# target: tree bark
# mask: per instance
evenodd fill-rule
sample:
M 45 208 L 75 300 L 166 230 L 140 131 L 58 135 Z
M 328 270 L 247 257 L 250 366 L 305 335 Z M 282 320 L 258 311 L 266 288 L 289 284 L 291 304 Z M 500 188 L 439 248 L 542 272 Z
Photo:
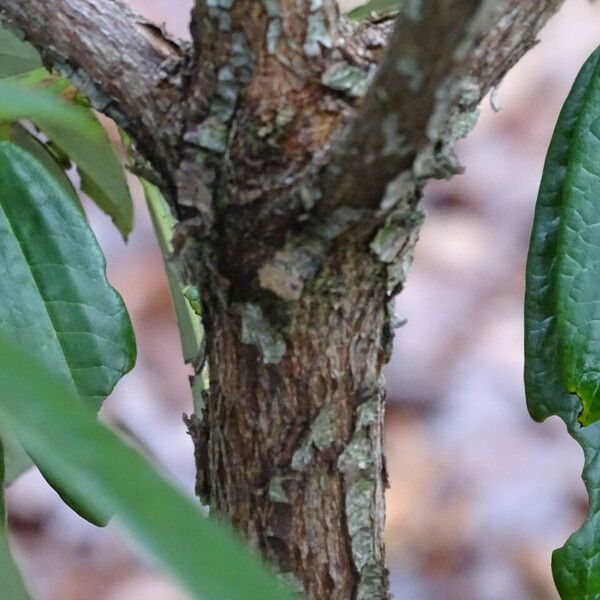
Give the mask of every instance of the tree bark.
M 394 325 L 391 301 L 403 286 L 422 218 L 416 207 L 423 187 L 430 178 L 448 177 L 460 169 L 452 147 L 475 124 L 480 99 L 535 42 L 536 34 L 563 0 L 405 0 L 396 20 L 357 25 L 339 17 L 336 1 L 274 0 L 196 1 L 192 23 L 193 47 L 186 47 L 123 6 L 122 0 L 28 0 L 27 10 L 15 0 L 0 0 L 0 18 L 40 47 L 47 64 L 83 83 L 96 107 L 109 113 L 135 138 L 140 155 L 149 161 L 180 223 L 174 241 L 182 275 L 199 288 L 203 303 L 211 387 L 201 411 L 188 422 L 196 447 L 197 493 L 219 514 L 224 516 L 311 600 L 383 600 L 389 598 L 383 545 L 385 469 L 382 441 L 384 402 L 381 368 L 389 357 Z M 115 69 L 115 51 L 126 47 L 123 69 Z M 200 375 L 205 360 L 201 355 L 193 364 Z
M 218 513 L 226 516 L 284 575 L 310 598 L 339 600 L 387 598 L 387 574 L 384 563 L 384 489 L 387 481 L 383 459 L 383 387 L 380 369 L 387 359 L 391 337 L 385 272 L 377 261 L 357 249 L 341 245 L 280 324 L 266 305 L 251 302 L 223 305 L 217 301 L 206 303 L 211 378 L 210 393 L 201 420 L 193 420 L 192 431 L 197 447 L 198 493 Z

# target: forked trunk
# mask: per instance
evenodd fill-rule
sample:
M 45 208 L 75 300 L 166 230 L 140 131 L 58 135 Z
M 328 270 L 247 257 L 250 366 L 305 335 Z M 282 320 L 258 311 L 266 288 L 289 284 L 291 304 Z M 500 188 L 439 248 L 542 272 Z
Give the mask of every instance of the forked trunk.
M 385 470 L 382 452 L 383 391 L 380 374 L 391 344 L 390 298 L 403 283 L 420 218 L 414 209 L 427 180 L 451 176 L 459 167 L 452 146 L 475 124 L 481 99 L 534 43 L 538 31 L 564 0 L 403 0 L 394 19 L 371 13 L 372 21 L 358 24 L 340 16 L 336 0 L 195 0 L 191 47 L 174 39 L 117 0 L 0 0 L 0 19 L 32 41 L 47 63 L 75 81 L 99 110 L 114 118 L 134 138 L 139 155 L 135 169 L 161 187 L 179 219 L 177 259 L 189 282 L 198 284 L 205 309 L 211 388 L 202 413 L 189 422 L 196 447 L 199 492 L 312 600 L 380 600 L 388 597 L 383 544 Z

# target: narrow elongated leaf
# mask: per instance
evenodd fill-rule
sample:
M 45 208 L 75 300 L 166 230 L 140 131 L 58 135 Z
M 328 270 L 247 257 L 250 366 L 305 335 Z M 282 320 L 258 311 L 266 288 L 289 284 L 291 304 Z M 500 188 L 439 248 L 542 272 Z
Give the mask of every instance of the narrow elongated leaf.
M 173 269 L 170 261 L 173 251 L 172 241 L 173 231 L 176 221 L 171 214 L 165 201 L 157 187 L 147 182 L 142 180 L 144 190 L 159 245 L 162 253 L 181 340 L 184 360 L 190 362 L 194 361 L 197 357 L 202 345 L 203 333 L 199 315 L 195 312 L 188 299 L 184 296 L 182 284 Z
M 3 448 L 0 442 L 0 582 L 3 596 L 12 600 L 29 600 L 29 596 L 26 590 L 19 572 L 13 560 L 10 550 L 6 525 L 6 515 L 3 490 L 4 474 Z
M 204 359 L 204 331 L 200 320 L 201 310 L 200 299 L 190 298 L 190 294 L 197 294 L 197 290 L 183 285 L 171 262 L 173 251 L 172 237 L 176 221 L 159 189 L 145 180 L 141 180 L 148 206 L 163 259 L 172 301 L 180 335 L 183 356 L 186 363 L 192 363 L 195 370 L 201 370 L 200 374 L 194 376 L 192 384 L 192 394 L 194 405 L 194 411 L 197 416 L 201 415 L 204 408 L 204 400 L 203 395 L 208 386 L 207 369 L 202 370 L 200 364 Z
M 0 27 L 0 78 L 6 78 L 36 69 L 42 66 L 40 57 L 37 51 L 28 43 L 20 39 L 12 32 L 4 28 Z
M 129 318 L 121 298 L 106 280 L 104 257 L 82 213 L 63 189 L 37 160 L 9 141 L 0 144 L 0 330 L 41 358 L 47 366 L 64 379 L 67 386 L 96 411 L 122 375 L 130 370 L 135 360 L 135 343 Z M 11 481 L 23 465 L 7 463 L 7 479 Z M 2 433 L 14 457 L 14 447 L 2 423 Z
M 589 514 L 584 524 L 553 557 L 553 572 L 561 598 L 571 600 L 590 600 L 600 597 L 600 421 L 597 368 L 600 363 L 599 329 L 600 303 L 600 192 L 600 49 L 591 56 L 583 67 L 562 110 L 548 152 L 536 210 L 528 258 L 525 308 L 525 383 L 529 412 L 538 421 L 557 414 L 564 420 L 570 433 L 583 447 L 585 459 L 583 478 L 590 496 Z
M 75 89 L 67 81 L 54 77 L 41 69 L 20 79 L 0 81 L 0 120 L 13 121 L 26 118 L 35 124 L 56 146 L 76 163 L 82 179 L 82 188 L 98 205 L 101 209 L 111 216 L 116 226 L 126 238 L 130 232 L 133 222 L 133 205 L 121 163 L 104 129 L 92 111 L 80 103 Z
M 68 487 L 79 500 L 91 506 L 100 514 L 115 513 L 117 521 L 152 555 L 185 585 L 194 598 L 205 600 L 291 600 L 290 596 L 279 584 L 224 526 L 202 516 L 197 507 L 164 481 L 139 454 L 119 440 L 117 436 L 96 421 L 91 413 L 71 395 L 74 391 L 49 373 L 47 369 L 0 335 L 0 419 L 8 423 L 28 452 L 54 477 Z

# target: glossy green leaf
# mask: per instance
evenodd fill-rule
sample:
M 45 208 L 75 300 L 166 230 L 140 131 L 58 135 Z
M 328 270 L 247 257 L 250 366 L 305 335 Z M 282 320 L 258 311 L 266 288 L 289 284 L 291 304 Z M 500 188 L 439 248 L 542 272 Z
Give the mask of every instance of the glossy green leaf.
M 20 39 L 12 32 L 4 28 L 0 27 L 0 78 L 5 78 L 20 74 L 41 67 L 41 60 L 37 51 L 28 43 Z
M 12 600 L 30 600 L 22 579 L 12 557 L 8 541 L 8 535 L 6 525 L 6 515 L 3 492 L 4 472 L 3 448 L 0 442 L 0 581 L 2 597 Z
M 588 425 L 600 419 L 600 271 L 600 82 L 599 51 L 588 60 L 580 74 L 562 113 L 549 150 L 535 215 L 527 279 L 526 315 L 528 336 L 526 352 L 528 378 L 547 372 L 540 360 L 551 362 L 561 392 L 577 395 L 581 402 L 580 423 Z M 547 388 L 544 380 L 532 386 L 528 381 L 527 390 L 533 412 L 539 411 Z M 548 329 L 552 337 L 552 344 L 548 343 Z
M 13 142 L 42 163 L 42 164 L 73 200 L 80 210 L 83 211 L 77 193 L 70 180 L 65 173 L 62 167 L 47 146 L 43 143 L 18 122 L 0 124 L 0 140 Z
M 184 584 L 193 597 L 204 600 L 292 600 L 290 596 L 256 558 L 238 542 L 225 526 L 202 516 L 198 507 L 168 484 L 140 455 L 94 418 L 92 413 L 73 397 L 73 387 L 66 386 L 39 363 L 5 338 L 0 335 L 0 419 L 8 423 L 26 449 L 45 470 L 71 490 L 74 496 L 92 507 L 100 514 L 115 513 L 115 519 L 141 546 Z
M 0 81 L 0 120 L 9 122 L 21 119 L 29 119 L 63 152 L 76 164 L 82 180 L 82 188 L 98 205 L 101 209 L 111 216 L 118 229 L 126 237 L 130 233 L 133 223 L 133 205 L 121 163 L 104 129 L 90 109 L 81 105 L 78 94 L 69 83 L 41 70 L 20 78 Z
M 600 146 L 600 48 L 585 63 L 562 110 L 549 148 L 537 203 L 527 265 L 525 309 L 525 383 L 528 407 L 533 418 L 540 421 L 552 415 L 558 415 L 564 420 L 570 433 L 583 447 L 585 459 L 583 476 L 590 498 L 589 515 L 584 524 L 553 557 L 553 572 L 561 598 L 571 600 L 591 600 L 600 597 L 600 422 L 597 367 L 600 362 Z
M 63 189 L 37 160 L 9 141 L 0 144 L 0 330 L 37 355 L 94 409 L 98 408 L 120 378 L 133 367 L 135 359 L 135 343 L 129 317 L 121 298 L 106 280 L 104 257 L 83 215 Z M 23 466 L 9 461 L 7 478 L 10 482 Z M 14 455 L 14 446 L 9 438 L 4 438 Z M 2 433 L 6 436 L 6 428 L 2 423 Z
M 348 16 L 353 19 L 359 21 L 363 21 L 374 20 L 393 15 L 399 11 L 403 3 L 402 0 L 369 0 L 368 2 L 354 9 L 348 13 Z

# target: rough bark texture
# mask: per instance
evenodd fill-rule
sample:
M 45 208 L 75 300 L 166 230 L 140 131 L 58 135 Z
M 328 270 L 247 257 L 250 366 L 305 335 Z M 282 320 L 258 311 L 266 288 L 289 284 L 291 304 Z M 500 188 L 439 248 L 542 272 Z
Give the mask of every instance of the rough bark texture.
M 535 41 L 536 34 L 562 0 L 405 0 L 396 20 L 357 25 L 340 18 L 335 2 L 295 0 L 197 0 L 192 23 L 193 47 L 190 51 L 114 0 L 28 0 L 27 7 L 12 0 L 0 0 L 1 17 L 43 50 L 47 63 L 75 76 L 99 108 L 113 115 L 136 139 L 140 152 L 153 163 L 180 223 L 175 240 L 181 271 L 199 288 L 204 302 L 211 386 L 202 410 L 189 423 L 196 446 L 198 493 L 266 555 L 310 600 L 385 600 L 388 596 L 383 543 L 385 470 L 382 451 L 383 395 L 381 367 L 388 358 L 394 324 L 390 301 L 403 285 L 422 218 L 416 209 L 422 187 L 431 177 L 448 177 L 459 169 L 452 145 L 475 124 L 479 100 Z M 203 364 L 201 356 L 194 364 L 199 372 Z
M 381 303 L 385 296 L 385 282 L 380 265 L 362 253 L 342 250 L 334 255 L 287 317 L 285 338 L 280 338 L 258 304 L 233 305 L 229 311 L 211 305 L 209 323 L 211 389 L 200 432 L 204 452 L 199 457 L 199 492 L 215 510 L 224 515 L 257 547 L 312 599 L 386 598 L 387 580 L 383 559 L 384 489 L 385 478 L 382 447 L 383 395 L 379 372 L 385 360 L 387 317 Z

